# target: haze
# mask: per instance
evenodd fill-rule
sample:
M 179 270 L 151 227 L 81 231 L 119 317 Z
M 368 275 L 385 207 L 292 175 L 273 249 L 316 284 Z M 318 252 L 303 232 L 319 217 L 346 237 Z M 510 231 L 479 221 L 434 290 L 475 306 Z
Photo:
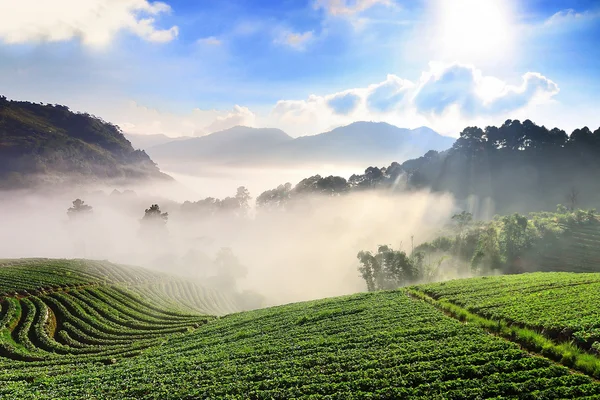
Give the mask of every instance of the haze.
M 357 271 L 356 252 L 386 243 L 409 251 L 413 235 L 414 245 L 431 238 L 440 227 L 447 223 L 455 209 L 451 196 L 417 192 L 401 194 L 376 191 L 333 197 L 314 196 L 303 201 L 302 206 L 290 211 L 251 211 L 249 217 L 237 217 L 227 214 L 206 218 L 192 218 L 181 211 L 181 204 L 168 198 L 166 188 L 138 187 L 135 193 L 116 195 L 109 192 L 73 190 L 60 195 L 50 195 L 32 192 L 3 192 L 0 196 L 3 218 L 0 227 L 0 253 L 6 258 L 31 257 L 107 259 L 114 262 L 143 266 L 193 278 L 206 283 L 206 277 L 214 273 L 210 261 L 221 248 L 230 248 L 248 272 L 235 278 L 238 289 L 254 291 L 265 297 L 265 304 L 277 304 L 364 291 L 364 284 Z M 168 235 L 157 243 L 146 242 L 140 235 L 140 221 L 146 208 L 158 202 L 162 211 L 169 212 Z M 93 215 L 88 219 L 75 223 L 68 218 L 66 211 L 76 197 L 93 206 Z M 192 188 L 199 192 L 204 188 Z

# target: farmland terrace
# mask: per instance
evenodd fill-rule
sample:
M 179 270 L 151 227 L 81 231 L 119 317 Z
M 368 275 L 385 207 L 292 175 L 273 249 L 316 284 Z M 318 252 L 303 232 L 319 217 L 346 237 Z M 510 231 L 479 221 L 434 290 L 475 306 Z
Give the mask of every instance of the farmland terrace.
M 268 399 L 299 398 L 355 399 L 374 398 L 592 398 L 600 396 L 600 359 L 596 358 L 600 333 L 600 312 L 594 307 L 600 299 L 600 274 L 542 273 L 469 279 L 299 303 L 239 313 L 242 306 L 231 298 L 197 285 L 143 269 L 101 262 L 36 259 L 3 261 L 0 270 L 0 399 L 33 399 L 130 398 L 141 399 L 221 398 Z

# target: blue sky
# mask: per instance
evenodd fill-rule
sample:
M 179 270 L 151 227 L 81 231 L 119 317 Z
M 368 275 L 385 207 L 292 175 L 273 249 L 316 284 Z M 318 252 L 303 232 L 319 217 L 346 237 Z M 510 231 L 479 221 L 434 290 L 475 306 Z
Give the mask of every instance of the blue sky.
M 585 124 L 595 129 L 600 125 L 599 101 L 600 85 L 600 2 L 586 1 L 445 0 L 309 0 L 259 1 L 239 0 L 197 1 L 167 0 L 163 3 L 144 0 L 57 0 L 48 4 L 33 0 L 15 2 L 0 0 L 0 92 L 9 98 L 65 104 L 76 110 L 88 111 L 120 125 L 125 131 L 139 134 L 200 135 L 237 125 L 278 127 L 295 136 L 317 133 L 358 120 L 386 121 L 404 127 L 430 126 L 442 133 L 455 136 L 467 125 L 499 124 L 508 118 L 530 119 L 538 123 L 570 130 Z

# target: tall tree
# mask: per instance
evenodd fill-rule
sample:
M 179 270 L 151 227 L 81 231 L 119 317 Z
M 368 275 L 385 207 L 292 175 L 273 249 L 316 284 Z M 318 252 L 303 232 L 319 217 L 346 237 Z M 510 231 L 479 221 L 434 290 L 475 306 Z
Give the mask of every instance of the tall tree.
M 361 251 L 356 255 L 361 264 L 358 269 L 366 284 L 369 291 L 393 289 L 408 284 L 418 281 L 422 273 L 421 267 L 423 259 L 422 255 L 415 257 L 410 257 L 403 251 L 396 251 L 386 245 L 380 245 L 376 254 L 366 251 Z
M 145 210 L 145 213 L 141 221 L 145 223 L 150 223 L 159 225 L 163 225 L 167 223 L 168 219 L 168 213 L 164 212 L 165 213 L 161 212 L 160 208 L 158 204 L 153 204 L 149 208 Z
M 85 204 L 85 201 L 78 198 L 72 202 L 72 207 L 68 208 L 67 213 L 70 219 L 75 218 L 92 213 L 92 206 Z

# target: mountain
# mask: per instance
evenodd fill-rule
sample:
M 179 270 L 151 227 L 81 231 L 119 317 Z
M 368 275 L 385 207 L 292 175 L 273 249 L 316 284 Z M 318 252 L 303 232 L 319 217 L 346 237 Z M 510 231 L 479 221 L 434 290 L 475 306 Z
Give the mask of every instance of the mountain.
M 135 149 L 146 150 L 151 147 L 152 147 L 175 141 L 191 139 L 193 137 L 187 136 L 180 137 L 174 138 L 170 137 L 163 134 L 152 134 L 148 135 L 140 134 L 132 134 L 124 133 L 125 137 L 132 145 Z
M 10 101 L 0 95 L 0 187 L 10 188 L 61 183 L 126 182 L 150 179 L 171 180 L 169 176 L 160 172 L 157 166 L 144 151 L 134 149 L 118 127 L 90 114 L 71 112 L 67 106 L 15 101 Z
M 148 152 L 155 158 L 167 161 L 178 160 L 190 160 L 209 163 L 230 164 L 244 160 L 251 163 L 260 162 L 260 156 L 268 153 L 270 149 L 275 149 L 286 143 L 294 140 L 284 132 L 278 129 L 266 128 L 253 128 L 241 126 L 237 126 L 232 128 L 214 133 L 201 137 L 174 141 L 149 148 Z
M 380 164 L 419 156 L 430 150 L 444 150 L 452 146 L 455 139 L 443 136 L 426 127 L 411 129 L 400 128 L 383 122 L 356 122 L 346 126 L 340 127 L 327 132 L 311 136 L 304 136 L 293 139 L 282 131 L 277 129 L 258 129 L 239 126 L 202 137 L 172 142 L 148 148 L 148 153 L 154 158 L 162 162 L 185 161 L 194 161 L 214 164 L 261 165 L 342 163 Z

